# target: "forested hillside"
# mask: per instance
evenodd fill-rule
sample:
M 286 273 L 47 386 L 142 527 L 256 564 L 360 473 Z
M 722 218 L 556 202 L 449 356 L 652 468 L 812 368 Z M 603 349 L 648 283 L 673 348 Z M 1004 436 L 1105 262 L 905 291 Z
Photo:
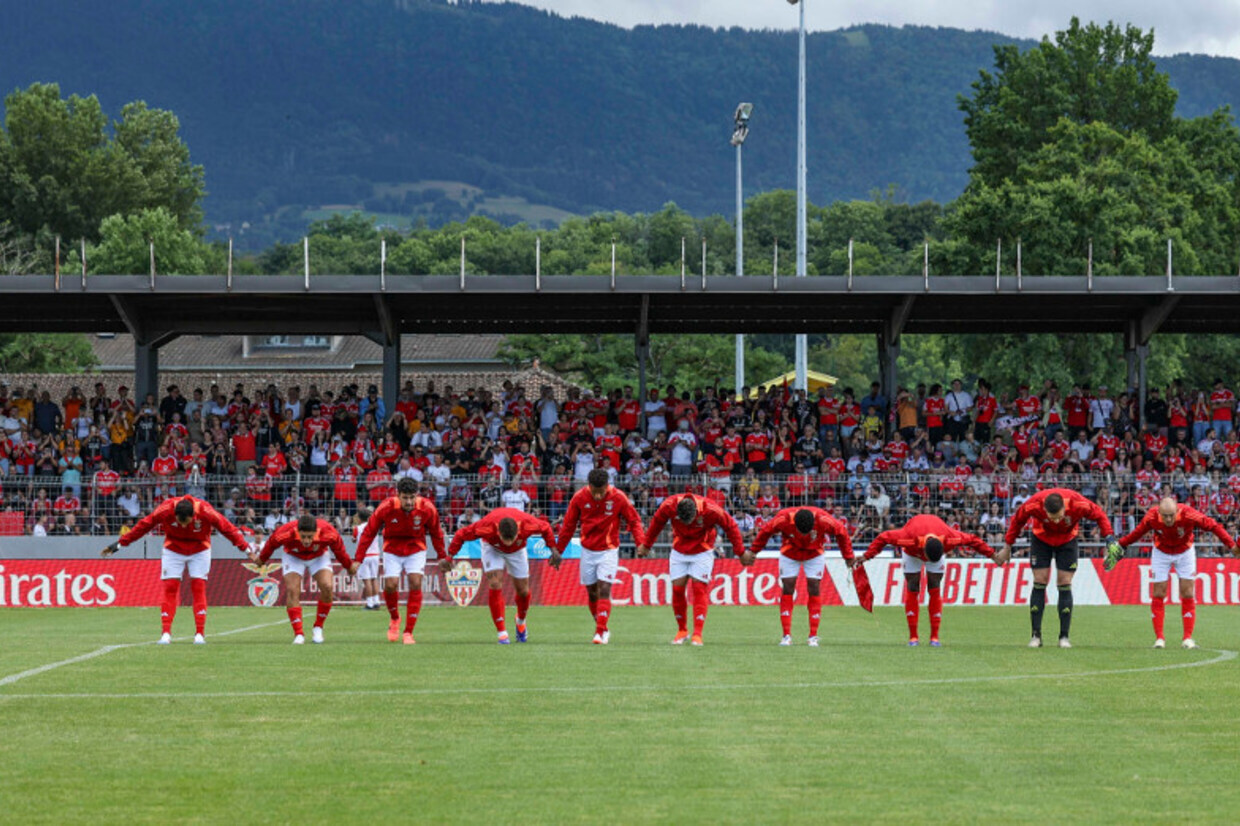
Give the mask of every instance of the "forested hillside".
M 107 113 L 134 99 L 177 113 L 194 161 L 207 169 L 205 209 L 208 225 L 225 224 L 251 250 L 300 233 L 325 205 L 360 205 L 399 226 L 422 217 L 433 225 L 479 212 L 536 224 L 597 210 L 654 211 L 670 200 L 696 215 L 731 212 L 734 152 L 728 144 L 731 112 L 742 98 L 757 104 L 746 155 L 746 185 L 750 193 L 793 186 L 795 169 L 796 34 L 675 27 L 620 28 L 583 20 L 565 20 L 525 6 L 435 0 L 197 0 L 193 3 L 118 0 L 104 4 L 70 0 L 9 4 L 0 33 L 0 91 L 6 93 L 38 81 L 59 83 L 64 94 L 98 95 Z M 992 45 L 1012 40 L 990 32 L 868 26 L 810 36 L 810 198 L 819 204 L 861 197 L 892 185 L 908 200 L 950 201 L 962 192 L 972 162 L 956 100 L 993 61 Z M 1182 93 L 1178 114 L 1197 116 L 1235 98 L 1240 87 L 1240 61 L 1182 57 L 1159 60 Z

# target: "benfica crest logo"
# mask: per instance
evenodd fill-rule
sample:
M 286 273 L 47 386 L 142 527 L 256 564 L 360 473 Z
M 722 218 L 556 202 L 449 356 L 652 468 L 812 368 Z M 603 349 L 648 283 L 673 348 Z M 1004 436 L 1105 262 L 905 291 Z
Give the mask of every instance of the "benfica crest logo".
M 243 562 L 242 566 L 258 575 L 247 581 L 247 594 L 252 604 L 257 607 L 270 607 L 276 604 L 279 597 L 280 581 L 268 575 L 273 571 L 281 567 L 281 562 L 271 562 L 264 564 L 258 564 Z
M 448 572 L 445 578 L 449 592 L 456 604 L 462 607 L 468 606 L 475 596 L 482 582 L 483 574 L 481 570 L 470 565 L 469 561 L 460 561 Z

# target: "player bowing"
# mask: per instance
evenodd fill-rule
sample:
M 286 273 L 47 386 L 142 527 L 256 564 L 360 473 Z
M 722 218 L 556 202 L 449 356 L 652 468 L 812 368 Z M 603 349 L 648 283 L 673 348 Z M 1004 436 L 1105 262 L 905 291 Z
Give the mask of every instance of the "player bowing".
M 211 562 L 211 534 L 217 530 L 245 554 L 250 554 L 249 544 L 241 531 L 206 502 L 191 496 L 166 499 L 116 542 L 106 547 L 101 554 L 105 558 L 132 544 L 155 528 L 160 528 L 164 536 L 161 564 L 161 579 L 163 583 L 163 597 L 161 609 L 162 634 L 158 644 L 171 643 L 171 626 L 178 607 L 182 576 L 188 575 L 191 587 L 195 625 L 194 644 L 205 644 L 205 624 L 207 612 L 206 582 Z
M 1058 607 L 1060 625 L 1059 648 L 1072 648 L 1069 638 L 1073 604 L 1072 581 L 1079 559 L 1078 537 L 1080 520 L 1089 519 L 1097 524 L 1108 546 L 1108 556 L 1122 552 L 1115 540 L 1109 519 L 1100 507 L 1077 492 L 1066 489 L 1047 489 L 1032 496 L 1021 505 L 1013 516 L 1004 538 L 1004 546 L 994 559 L 1001 565 L 1010 559 L 1013 544 L 1029 522 L 1033 523 L 1030 556 L 1034 582 L 1030 598 L 1030 614 L 1032 633 L 1029 648 L 1042 647 L 1042 623 L 1052 558 L 1057 571 Z
M 720 506 L 701 497 L 687 493 L 667 497 L 655 512 L 646 533 L 647 542 L 654 542 L 670 520 L 673 531 L 672 549 L 669 560 L 669 571 L 672 582 L 672 604 L 678 630 L 672 641 L 673 645 L 682 645 L 690 635 L 687 629 L 687 586 L 691 587 L 694 610 L 692 645 L 703 646 L 702 633 L 710 602 L 709 587 L 713 575 L 714 549 L 718 529 L 723 529 L 732 545 L 733 554 L 739 558 L 744 553 L 744 542 L 738 525 L 731 515 Z M 638 547 L 638 556 L 648 556 L 649 546 Z
M 1117 541 L 1124 550 L 1152 531 L 1154 536 L 1150 565 L 1151 573 L 1151 601 L 1152 619 L 1155 636 L 1154 648 L 1165 648 L 1164 631 L 1165 603 L 1170 571 L 1175 570 L 1179 579 L 1183 633 L 1182 648 L 1197 648 L 1193 635 L 1196 614 L 1195 589 L 1196 564 L 1195 533 L 1198 529 L 1212 532 L 1232 554 L 1240 555 L 1235 541 L 1217 521 L 1185 504 L 1178 504 L 1172 497 L 1162 498 L 1158 505 L 1148 510 L 1133 531 Z M 1111 569 L 1118 560 L 1108 557 L 1107 570 Z
M 622 492 L 610 485 L 608 471 L 596 468 L 588 473 L 587 484 L 571 498 L 559 532 L 556 551 L 551 560 L 555 566 L 580 524 L 581 536 L 580 583 L 586 588 L 590 610 L 595 620 L 595 633 L 591 643 L 607 645 L 609 641 L 608 623 L 611 611 L 611 586 L 616 581 L 619 561 L 620 524 L 622 520 L 639 548 L 646 545 L 642 524 L 629 498 Z
M 500 508 L 490 512 L 487 516 L 456 532 L 440 565 L 445 574 L 451 569 L 453 559 L 466 541 L 479 540 L 481 545 L 481 558 L 488 585 L 488 601 L 500 644 L 509 644 L 510 640 L 506 629 L 505 614 L 506 608 L 502 588 L 505 570 L 513 581 L 517 609 L 516 620 L 517 643 L 528 641 L 526 622 L 530 605 L 529 568 L 527 540 L 532 536 L 541 534 L 549 549 L 555 549 L 556 541 L 550 525 L 542 519 L 514 508 Z M 558 558 L 552 563 L 558 565 Z
M 779 644 L 786 647 L 792 644 L 791 627 L 796 585 L 799 576 L 803 571 L 806 582 L 809 623 L 807 644 L 813 648 L 819 645 L 818 635 L 821 613 L 821 583 L 825 570 L 825 543 L 829 537 L 835 540 L 845 560 L 853 561 L 851 538 L 844 525 L 825 511 L 814 507 L 784 508 L 761 528 L 742 560 L 742 564 L 749 565 L 776 532 L 782 536 L 779 563 L 779 575 L 782 586 L 780 614 L 783 635 Z
M 407 645 L 415 644 L 413 633 L 423 602 L 422 583 L 427 553 L 428 535 L 440 558 L 444 553 L 443 533 L 437 509 L 431 501 L 418 495 L 417 483 L 412 478 L 402 477 L 397 484 L 397 495 L 383 501 L 370 516 L 358 541 L 355 562 L 360 566 L 371 543 L 382 533 L 384 541 L 382 554 L 384 573 L 383 595 L 390 615 L 388 639 L 394 642 L 400 639 Z M 401 635 L 398 596 L 402 574 L 408 578 L 407 612 L 403 635 Z
M 251 561 L 260 564 L 266 563 L 277 550 L 282 550 L 287 613 L 294 633 L 293 644 L 304 644 L 303 617 L 300 599 L 304 576 L 308 574 L 314 579 L 319 591 L 315 621 L 312 630 L 312 642 L 323 643 L 323 626 L 333 604 L 333 572 L 329 551 L 350 575 L 356 572 L 357 566 L 349 557 L 340 534 L 329 522 L 304 514 L 297 521 L 283 524 L 272 533 L 258 554 L 250 553 Z
M 906 582 L 904 601 L 909 632 L 909 646 L 917 646 L 919 642 L 919 600 L 922 572 L 927 574 L 928 606 L 931 631 L 930 646 L 940 647 L 939 633 L 942 615 L 941 581 L 946 567 L 945 555 L 958 548 L 968 548 L 993 560 L 996 552 L 981 538 L 952 528 L 937 516 L 922 514 L 911 518 L 903 528 L 881 532 L 871 543 L 866 552 L 854 561 L 854 569 L 861 566 L 888 546 L 899 548 L 902 556 L 902 566 Z

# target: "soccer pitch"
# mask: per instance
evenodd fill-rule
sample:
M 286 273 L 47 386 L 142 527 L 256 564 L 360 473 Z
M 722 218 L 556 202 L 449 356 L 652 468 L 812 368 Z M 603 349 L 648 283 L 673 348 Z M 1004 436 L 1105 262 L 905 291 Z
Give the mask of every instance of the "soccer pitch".
M 1199 651 L 1178 648 L 1179 611 L 1168 610 L 1168 650 L 1152 651 L 1147 608 L 1080 607 L 1072 629 L 1075 648 L 1029 650 L 1027 614 L 1021 609 L 947 609 L 941 649 L 908 648 L 901 609 L 824 609 L 821 649 L 805 646 L 805 608 L 794 614 L 794 647 L 781 649 L 775 608 L 712 608 L 703 648 L 669 646 L 674 626 L 669 608 L 620 608 L 613 617 L 611 645 L 591 646 L 592 623 L 585 608 L 534 608 L 528 645 L 497 646 L 486 610 L 429 607 L 419 622 L 416 647 L 386 642 L 386 613 L 341 606 L 328 619 L 326 644 L 294 647 L 282 609 L 212 608 L 206 647 L 188 644 L 189 610 L 181 608 L 174 646 L 153 646 L 159 623 L 156 609 L 12 609 L 0 612 L 0 822 L 627 822 L 1232 822 L 1240 810 L 1240 716 L 1235 712 L 1240 662 L 1240 608 L 1204 608 L 1198 626 Z M 1048 617 L 1047 642 L 1053 646 L 1055 617 Z

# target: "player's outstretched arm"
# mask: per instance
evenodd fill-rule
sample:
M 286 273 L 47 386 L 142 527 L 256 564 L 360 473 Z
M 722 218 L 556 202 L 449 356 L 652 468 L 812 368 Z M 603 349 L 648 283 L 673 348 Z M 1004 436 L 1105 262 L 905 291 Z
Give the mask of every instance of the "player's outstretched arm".
M 115 541 L 101 550 L 100 557 L 106 558 L 116 553 L 120 547 L 119 541 Z

